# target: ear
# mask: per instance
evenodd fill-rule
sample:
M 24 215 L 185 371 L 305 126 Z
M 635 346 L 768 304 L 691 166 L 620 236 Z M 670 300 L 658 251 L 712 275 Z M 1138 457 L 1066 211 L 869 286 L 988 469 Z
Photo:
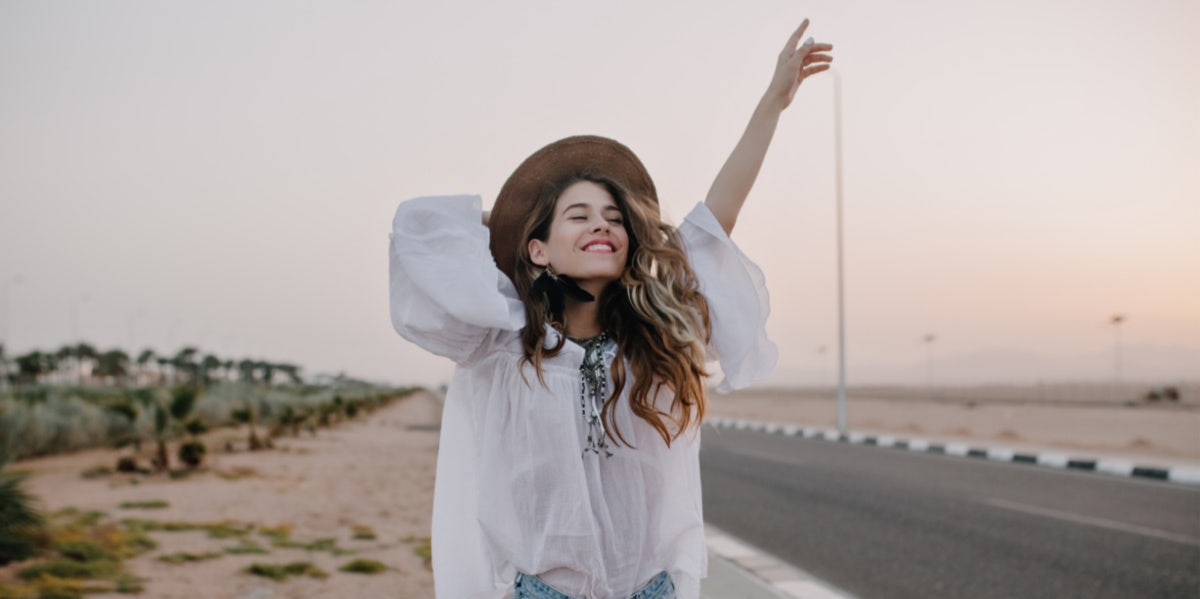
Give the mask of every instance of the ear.
M 547 253 L 546 243 L 535 238 L 530 240 L 528 246 L 528 251 L 532 262 L 536 265 L 544 267 L 549 265 L 549 261 Z

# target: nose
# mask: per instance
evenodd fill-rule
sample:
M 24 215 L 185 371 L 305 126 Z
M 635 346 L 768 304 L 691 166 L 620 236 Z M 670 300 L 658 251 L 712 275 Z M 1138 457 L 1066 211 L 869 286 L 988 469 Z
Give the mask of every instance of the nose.
M 608 231 L 610 228 L 610 224 L 608 220 L 602 217 L 601 217 L 595 225 L 594 224 L 593 231 L 595 232 Z

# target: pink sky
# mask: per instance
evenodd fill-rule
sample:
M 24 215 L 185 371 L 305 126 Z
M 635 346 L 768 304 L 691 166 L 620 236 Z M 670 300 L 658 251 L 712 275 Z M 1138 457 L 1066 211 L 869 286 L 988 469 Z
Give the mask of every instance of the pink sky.
M 105 348 L 133 342 L 162 349 L 193 342 L 224 355 L 254 355 L 395 382 L 439 383 L 451 367 L 396 337 L 387 319 L 387 235 L 395 203 L 415 195 L 475 193 L 489 205 L 509 172 L 534 149 L 568 134 L 595 133 L 620 139 L 641 156 L 657 182 L 665 212 L 676 221 L 702 198 L 770 78 L 776 54 L 795 25 L 807 15 L 815 39 L 832 43 L 844 90 L 847 327 L 850 381 L 924 382 L 924 334 L 936 334 L 935 355 L 947 365 L 992 350 L 1031 353 L 1076 365 L 1016 372 L 1008 365 L 966 379 L 1098 378 L 1111 376 L 1112 313 L 1129 314 L 1123 329 L 1131 378 L 1195 377 L 1200 341 L 1200 43 L 1191 28 L 1200 21 L 1197 2 L 755 2 L 750 9 L 727 2 L 617 3 L 511 2 L 420 6 L 378 2 L 4 3 L 0 8 L 0 302 L 9 283 L 9 353 L 54 347 L 71 340 L 71 302 L 80 295 L 78 335 Z M 774 308 L 769 331 L 782 350 L 775 383 L 815 383 L 823 367 L 815 348 L 836 343 L 832 83 L 826 73 L 805 83 L 784 119 L 733 238 L 765 270 Z

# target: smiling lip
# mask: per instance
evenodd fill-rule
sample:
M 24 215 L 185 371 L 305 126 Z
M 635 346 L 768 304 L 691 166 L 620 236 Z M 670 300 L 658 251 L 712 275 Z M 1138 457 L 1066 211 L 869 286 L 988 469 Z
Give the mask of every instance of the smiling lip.
M 612 243 L 607 241 L 598 240 L 589 243 L 582 248 L 586 252 L 611 253 L 615 252 L 615 247 Z

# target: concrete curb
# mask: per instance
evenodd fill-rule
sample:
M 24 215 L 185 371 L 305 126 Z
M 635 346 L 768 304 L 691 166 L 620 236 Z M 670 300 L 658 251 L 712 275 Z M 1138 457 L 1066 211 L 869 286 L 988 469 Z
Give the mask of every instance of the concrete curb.
M 1040 452 L 1017 451 L 1006 447 L 980 447 L 958 443 L 932 442 L 922 438 L 902 438 L 890 435 L 869 435 L 852 431 L 842 434 L 835 429 L 822 429 L 741 419 L 713 418 L 705 422 L 713 427 L 753 431 L 812 439 L 819 439 L 888 448 L 1005 462 L 1028 464 L 1052 468 L 1099 472 L 1119 476 L 1143 478 L 1191 486 L 1200 486 L 1200 467 L 1168 467 L 1137 465 L 1128 460 L 1069 456 L 1054 451 Z
M 855 597 L 711 525 L 706 523 L 705 533 L 709 554 L 709 577 L 702 582 L 702 599 L 727 599 L 734 597 L 741 599 L 855 599 Z

